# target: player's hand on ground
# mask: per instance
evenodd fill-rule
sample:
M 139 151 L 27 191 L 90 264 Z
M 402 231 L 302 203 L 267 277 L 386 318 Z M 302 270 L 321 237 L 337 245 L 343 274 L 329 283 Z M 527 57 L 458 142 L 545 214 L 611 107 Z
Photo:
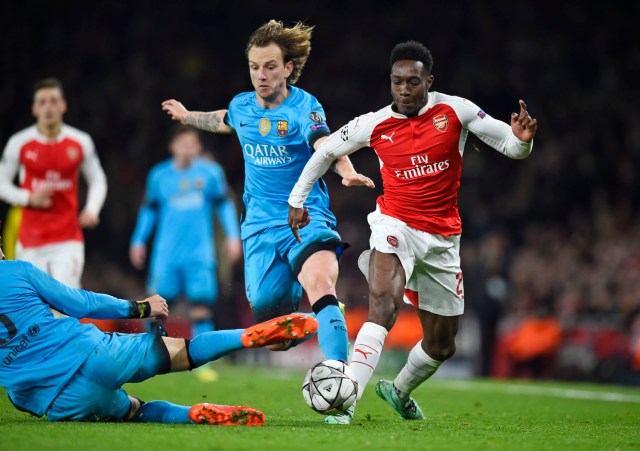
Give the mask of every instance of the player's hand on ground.
M 375 188 L 374 182 L 368 177 L 362 174 L 357 173 L 353 173 L 346 176 L 342 178 L 342 184 L 347 187 L 360 186 L 365 186 L 371 188 Z
M 147 251 L 145 245 L 132 245 L 129 250 L 129 256 L 131 264 L 138 270 L 143 270 L 146 260 Z
M 296 208 L 289 205 L 288 222 L 293 234 L 298 242 L 301 243 L 302 241 L 299 235 L 298 230 L 305 227 L 310 223 L 311 219 L 309 216 L 309 211 L 307 207 L 300 208 Z
M 43 189 L 39 188 L 30 193 L 28 203 L 30 207 L 38 209 L 46 209 L 52 206 L 52 202 L 53 190 L 49 189 Z
M 79 217 L 79 222 L 81 227 L 90 229 L 94 228 L 98 225 L 100 221 L 98 216 L 90 212 L 86 211 L 82 211 Z
M 174 99 L 163 101 L 162 108 L 173 120 L 178 121 L 184 124 L 187 116 L 189 112 L 182 103 Z
M 166 300 L 158 295 L 156 294 L 146 299 L 143 301 L 149 302 L 151 309 L 150 313 L 149 318 L 153 318 L 160 322 L 164 322 L 167 320 L 169 313 L 169 308 Z
M 233 264 L 241 260 L 243 254 L 242 241 L 239 239 L 227 239 L 224 246 L 226 255 L 230 263 Z
M 520 112 L 511 114 L 511 124 L 512 130 L 515 136 L 522 141 L 527 142 L 531 142 L 536 133 L 537 127 L 537 120 L 530 116 L 527 110 L 527 106 L 523 100 L 519 100 Z

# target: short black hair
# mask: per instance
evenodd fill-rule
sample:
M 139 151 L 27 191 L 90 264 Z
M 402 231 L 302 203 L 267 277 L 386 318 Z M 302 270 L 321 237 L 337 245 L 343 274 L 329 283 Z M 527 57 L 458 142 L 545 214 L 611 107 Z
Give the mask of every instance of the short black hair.
M 186 133 L 194 133 L 201 142 L 202 140 L 199 130 L 191 126 L 179 123 L 172 125 L 169 131 L 169 142 L 172 142 L 179 136 Z
M 391 67 L 397 61 L 402 60 L 421 61 L 427 74 L 431 74 L 433 63 L 433 58 L 429 49 L 419 42 L 411 40 L 412 41 L 403 42 L 396 45 L 391 52 L 390 61 Z
M 55 88 L 59 89 L 64 98 L 64 91 L 62 82 L 58 79 L 53 77 L 49 77 L 36 82 L 33 88 L 33 95 L 35 96 L 36 92 L 41 89 L 50 88 Z

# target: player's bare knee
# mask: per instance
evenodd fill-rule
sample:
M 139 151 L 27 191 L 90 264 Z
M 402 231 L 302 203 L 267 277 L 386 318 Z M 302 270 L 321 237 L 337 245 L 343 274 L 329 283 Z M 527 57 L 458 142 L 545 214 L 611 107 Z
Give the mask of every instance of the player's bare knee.
M 434 344 L 426 347 L 423 340 L 423 350 L 432 358 L 438 361 L 444 361 L 449 359 L 455 354 L 456 350 L 456 346 L 455 341 L 445 344 Z
M 205 321 L 213 319 L 213 310 L 212 306 L 203 304 L 195 304 L 190 307 L 189 313 L 189 317 L 191 321 Z
M 335 294 L 335 279 L 330 278 L 326 275 L 318 275 L 317 277 L 311 278 L 306 279 L 303 287 L 307 294 L 311 298 L 320 298 L 327 294 Z

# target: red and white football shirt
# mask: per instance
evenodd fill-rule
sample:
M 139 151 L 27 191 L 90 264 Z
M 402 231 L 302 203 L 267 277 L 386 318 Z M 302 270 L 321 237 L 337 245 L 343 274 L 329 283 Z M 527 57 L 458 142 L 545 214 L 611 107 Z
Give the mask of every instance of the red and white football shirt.
M 34 125 L 15 134 L 9 139 L 0 162 L 0 198 L 11 204 L 24 206 L 18 239 L 23 248 L 36 247 L 66 241 L 84 241 L 78 218 L 78 174 L 81 170 L 89 187 L 86 210 L 96 215 L 100 212 L 106 196 L 106 178 L 96 153 L 93 141 L 88 134 L 68 125 L 63 125 L 59 135 L 52 141 L 40 133 Z M 27 206 L 30 193 L 39 187 L 53 190 L 52 207 L 45 209 L 35 209 Z M 20 187 L 15 186 L 12 181 L 20 170 Z
M 462 98 L 430 91 L 428 102 L 416 116 L 408 117 L 393 111 L 390 105 L 376 112 L 359 116 L 330 136 L 320 147 L 306 166 L 288 201 L 294 207 L 302 206 L 309 188 L 324 173 L 335 158 L 349 154 L 363 147 L 372 147 L 379 158 L 383 183 L 383 195 L 378 198 L 377 202 L 381 212 L 404 222 L 415 229 L 430 233 L 449 236 L 461 234 L 461 221 L 458 210 L 457 197 L 462 170 L 462 157 L 469 130 L 490 146 L 512 158 L 524 158 L 530 153 L 532 144 L 523 142 L 516 138 L 508 124 L 494 119 L 473 103 Z

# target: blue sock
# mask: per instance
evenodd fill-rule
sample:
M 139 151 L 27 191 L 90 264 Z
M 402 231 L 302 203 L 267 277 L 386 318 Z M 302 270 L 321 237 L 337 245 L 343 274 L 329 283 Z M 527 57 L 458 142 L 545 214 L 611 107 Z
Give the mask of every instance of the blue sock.
M 206 332 L 210 332 L 215 330 L 215 326 L 213 320 L 202 320 L 196 321 L 192 324 L 192 331 L 191 337 L 194 338 L 199 335 Z
M 195 337 L 189 342 L 188 349 L 189 357 L 194 369 L 195 368 L 217 359 L 234 351 L 244 349 L 241 340 L 241 335 L 245 329 L 236 329 L 234 330 L 225 330 L 206 332 Z
M 332 295 L 326 295 L 315 303 L 312 308 L 316 314 L 319 325 L 318 330 L 318 339 L 320 347 L 326 359 L 332 359 L 346 362 L 348 359 L 348 338 L 346 325 L 344 317 L 339 308 L 337 299 Z
M 156 401 L 145 402 L 136 413 L 131 420 L 137 422 L 166 423 L 171 424 L 188 424 L 192 423 L 188 416 L 188 411 L 190 410 L 190 406 L 181 406 L 165 401 Z

